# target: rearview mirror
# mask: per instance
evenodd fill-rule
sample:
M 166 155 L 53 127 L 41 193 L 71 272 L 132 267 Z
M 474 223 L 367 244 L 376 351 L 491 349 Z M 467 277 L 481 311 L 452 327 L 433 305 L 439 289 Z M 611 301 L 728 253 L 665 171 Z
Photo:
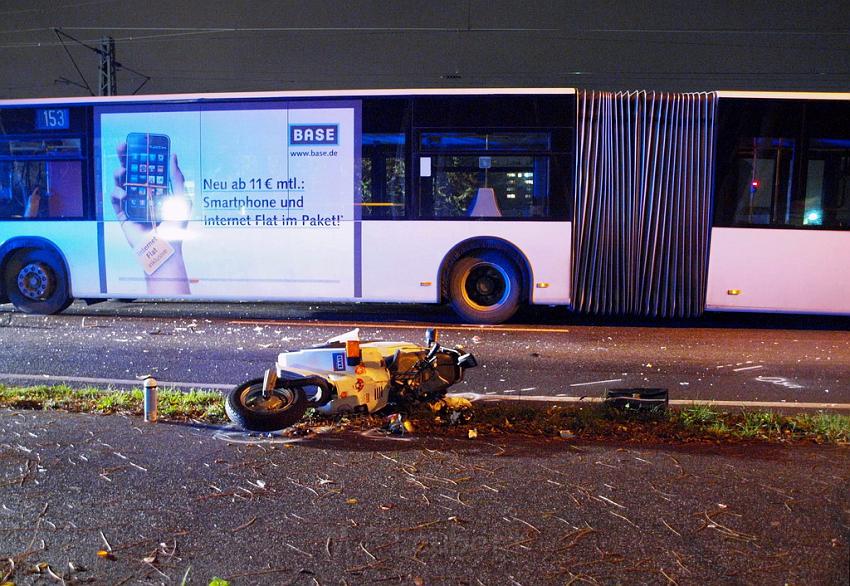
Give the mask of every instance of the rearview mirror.
M 427 328 L 425 334 L 425 346 L 429 347 L 436 342 L 438 337 L 437 330 L 434 328 Z
M 458 366 L 465 369 L 468 368 L 472 368 L 477 366 L 477 361 L 474 356 L 470 353 L 462 354 L 458 359 Z

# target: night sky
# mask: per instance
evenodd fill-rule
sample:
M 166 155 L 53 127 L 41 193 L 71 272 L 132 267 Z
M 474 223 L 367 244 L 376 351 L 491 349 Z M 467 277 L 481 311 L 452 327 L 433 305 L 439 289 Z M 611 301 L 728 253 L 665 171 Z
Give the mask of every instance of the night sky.
M 59 27 L 67 34 L 95 47 L 104 34 L 115 37 L 118 63 L 151 78 L 138 93 L 181 93 L 325 88 L 506 87 L 556 86 L 607 89 L 709 90 L 714 89 L 779 89 L 850 91 L 850 4 L 846 1 L 726 1 L 680 2 L 461 0 L 295 0 L 274 1 L 202 0 L 0 0 L 0 98 L 89 95 L 85 82 L 97 93 L 98 55 L 67 39 L 67 49 L 86 78 L 84 83 L 52 28 Z M 118 93 L 132 94 L 145 78 L 124 68 L 118 75 Z

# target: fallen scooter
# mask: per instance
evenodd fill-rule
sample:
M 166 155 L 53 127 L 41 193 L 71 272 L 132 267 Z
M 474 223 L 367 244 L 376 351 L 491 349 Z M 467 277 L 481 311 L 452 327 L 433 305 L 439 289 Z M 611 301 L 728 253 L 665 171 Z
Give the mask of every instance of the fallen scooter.
M 460 348 L 445 348 L 437 342 L 435 330 L 427 330 L 425 346 L 405 342 L 359 341 L 359 328 L 315 347 L 280 353 L 273 368 L 266 370 L 262 378 L 252 379 L 237 386 L 227 394 L 225 406 L 228 417 L 235 423 L 251 431 L 272 431 L 286 428 L 298 422 L 310 406 L 327 416 L 345 413 L 375 413 L 390 404 L 402 405 L 417 402 L 435 402 L 445 396 L 447 389 L 463 379 L 464 371 L 477 365 L 474 356 Z

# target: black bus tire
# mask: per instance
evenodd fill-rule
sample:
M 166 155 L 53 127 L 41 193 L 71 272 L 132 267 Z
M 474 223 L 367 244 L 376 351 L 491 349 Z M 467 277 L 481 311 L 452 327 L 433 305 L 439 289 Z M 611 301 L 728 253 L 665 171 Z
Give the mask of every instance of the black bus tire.
M 250 380 L 237 386 L 228 393 L 225 403 L 225 410 L 230 420 L 244 428 L 253 431 L 274 431 L 289 427 L 300 421 L 306 411 L 308 404 L 305 392 L 300 388 L 282 388 L 279 383 L 272 393 L 272 398 L 267 401 L 261 398 L 263 379 L 259 378 Z
M 519 273 L 514 263 L 502 253 L 490 250 L 475 252 L 461 258 L 454 263 L 450 273 L 449 290 L 452 307 L 461 318 L 471 323 L 492 324 L 505 322 L 512 317 L 519 307 L 521 292 Z
M 14 254 L 7 264 L 3 277 L 7 296 L 12 303 L 21 311 L 27 313 L 48 315 L 58 313 L 67 308 L 72 302 L 67 271 L 63 262 L 56 254 L 48 249 L 25 249 Z

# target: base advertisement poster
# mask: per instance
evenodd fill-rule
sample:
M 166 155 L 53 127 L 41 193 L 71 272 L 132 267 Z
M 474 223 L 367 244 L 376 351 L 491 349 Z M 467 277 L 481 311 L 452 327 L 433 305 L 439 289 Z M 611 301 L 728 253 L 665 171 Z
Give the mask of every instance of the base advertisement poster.
M 102 273 L 107 293 L 123 296 L 264 299 L 350 299 L 359 296 L 357 221 L 360 104 L 352 101 L 338 102 L 303 101 L 220 104 L 173 104 L 154 108 L 137 105 L 101 107 L 95 111 L 99 214 L 104 219 Z

